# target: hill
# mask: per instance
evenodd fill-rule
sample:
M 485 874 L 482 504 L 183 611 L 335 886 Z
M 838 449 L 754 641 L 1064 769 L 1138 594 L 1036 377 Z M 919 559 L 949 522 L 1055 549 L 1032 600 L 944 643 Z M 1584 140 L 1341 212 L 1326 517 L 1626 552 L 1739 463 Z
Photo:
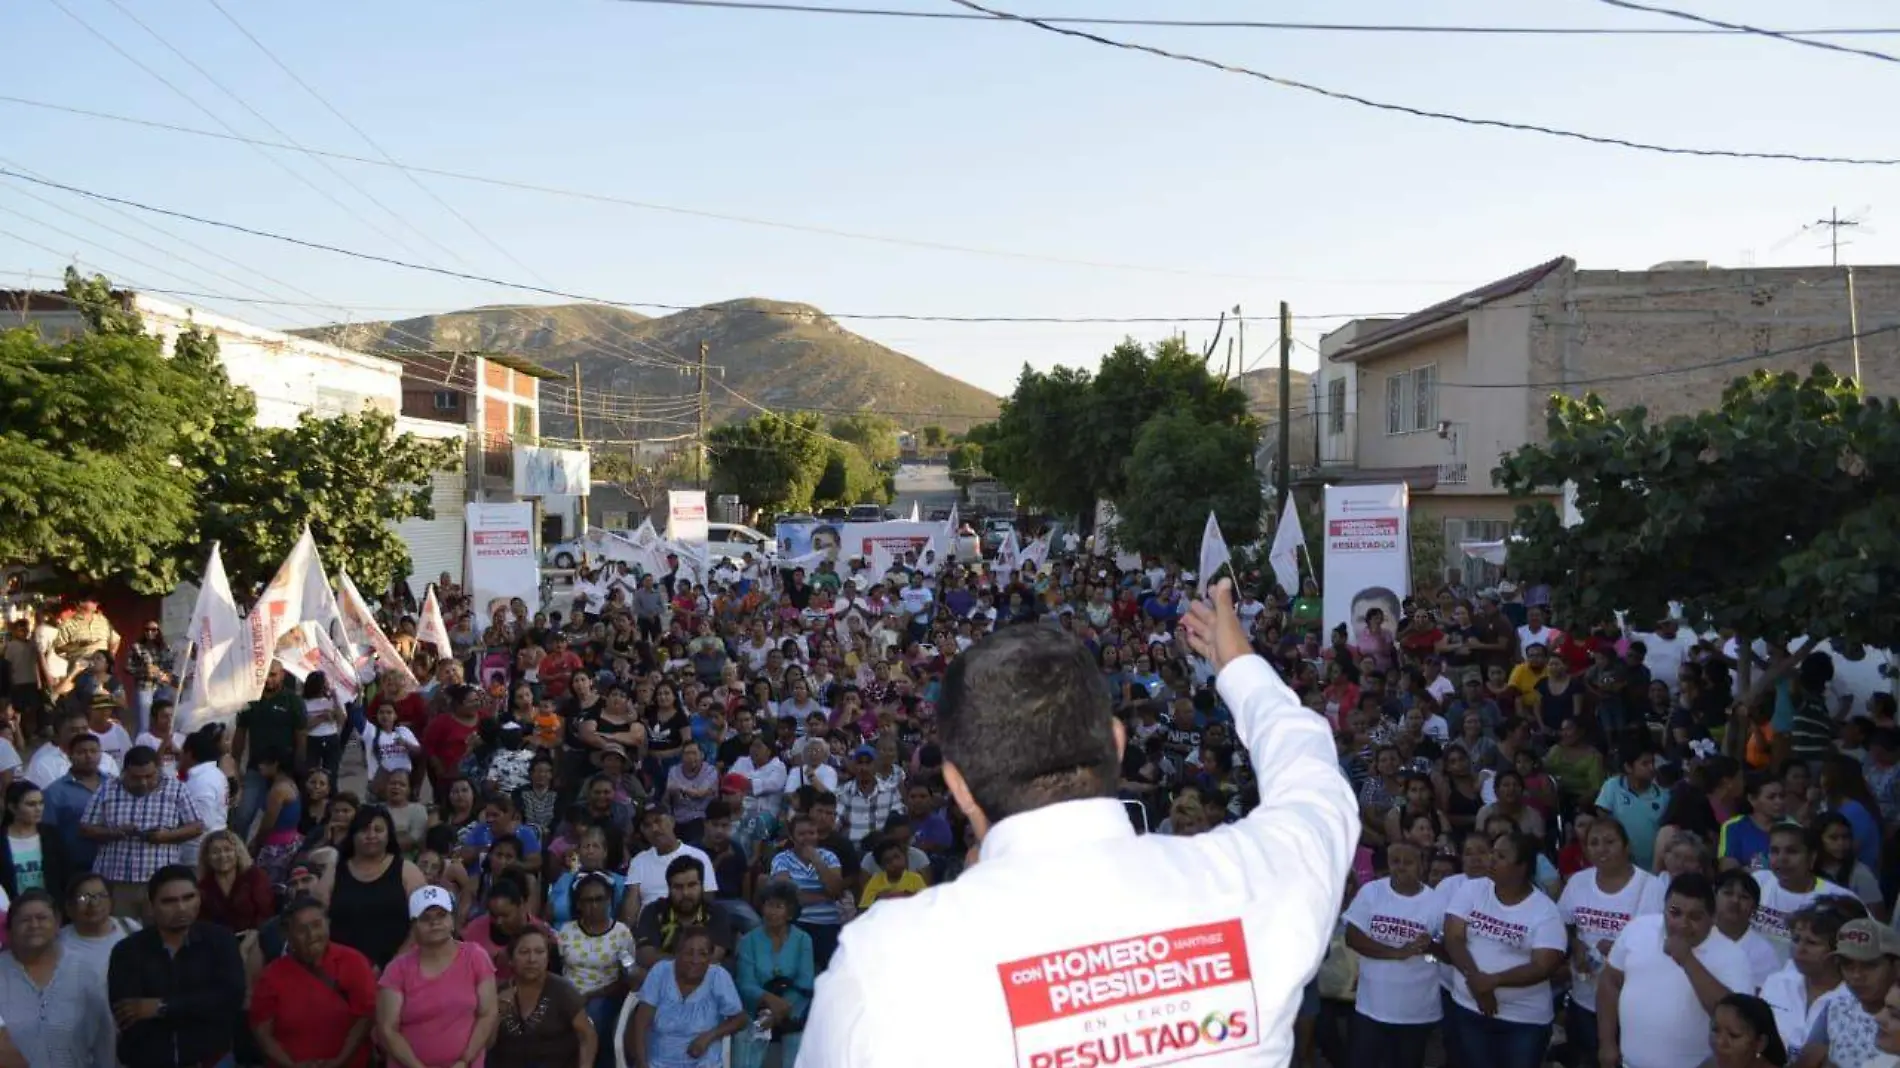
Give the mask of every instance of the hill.
M 485 307 L 402 320 L 321 327 L 297 332 L 360 351 L 392 351 L 406 348 L 484 350 L 517 355 L 569 376 L 579 362 L 588 438 L 608 440 L 671 436 L 690 431 L 699 345 L 708 344 L 708 401 L 715 423 L 744 418 L 757 411 L 739 396 L 773 410 L 811 409 L 830 415 L 866 409 L 887 414 L 907 429 L 935 423 L 957 431 L 995 415 L 998 397 L 932 369 L 913 358 L 855 334 L 810 305 L 747 298 L 651 318 L 619 308 L 589 304 Z M 574 422 L 563 390 L 558 401 L 543 399 L 542 430 L 548 436 L 571 437 Z
M 1250 409 L 1263 424 L 1277 421 L 1279 408 L 1279 370 L 1277 366 L 1261 368 L 1242 374 L 1233 381 L 1248 396 Z M 1295 427 L 1312 406 L 1310 390 L 1311 374 L 1292 369 L 1289 373 L 1291 385 L 1290 403 Z

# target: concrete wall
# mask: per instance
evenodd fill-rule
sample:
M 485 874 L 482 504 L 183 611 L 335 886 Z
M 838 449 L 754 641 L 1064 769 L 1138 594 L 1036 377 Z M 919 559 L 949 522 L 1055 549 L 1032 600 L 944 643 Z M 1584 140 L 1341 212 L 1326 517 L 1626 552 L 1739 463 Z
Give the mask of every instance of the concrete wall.
M 1551 299 L 1537 309 L 1531 332 L 1531 381 L 1545 387 L 1527 391 L 1526 413 L 1536 440 L 1545 440 L 1544 406 L 1554 384 L 1575 383 L 1561 390 L 1576 395 L 1595 391 L 1612 409 L 1641 403 L 1657 416 L 1688 414 L 1715 406 L 1729 381 L 1757 370 L 1806 372 L 1819 362 L 1842 375 L 1852 374 L 1852 345 L 1835 340 L 1851 333 L 1844 270 L 1828 267 L 1762 269 L 1574 272 L 1562 299 Z M 1867 267 L 1854 270 L 1860 331 L 1900 324 L 1900 267 Z M 1872 393 L 1900 396 L 1900 331 L 1866 338 L 1859 343 L 1862 379 Z M 1810 345 L 1804 352 L 1751 360 L 1754 354 Z

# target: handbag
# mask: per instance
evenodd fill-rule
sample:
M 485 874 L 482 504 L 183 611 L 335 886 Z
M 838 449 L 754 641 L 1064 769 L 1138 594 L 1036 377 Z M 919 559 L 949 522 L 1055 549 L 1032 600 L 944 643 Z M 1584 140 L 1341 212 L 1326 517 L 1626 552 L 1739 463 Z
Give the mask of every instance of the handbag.
M 771 978 L 765 981 L 762 985 L 765 992 L 784 999 L 791 993 L 796 992 L 809 997 L 811 992 L 795 985 L 790 977 L 776 974 Z M 804 1031 L 806 1021 L 800 1018 L 775 1021 L 772 1030 L 773 1036 L 782 1036 Z

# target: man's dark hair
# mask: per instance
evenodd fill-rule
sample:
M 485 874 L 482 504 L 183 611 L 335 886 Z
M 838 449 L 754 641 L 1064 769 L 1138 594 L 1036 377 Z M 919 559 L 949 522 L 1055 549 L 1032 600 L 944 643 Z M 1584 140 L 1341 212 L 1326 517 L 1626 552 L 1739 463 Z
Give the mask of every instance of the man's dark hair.
M 191 756 L 195 763 L 216 763 L 222 754 L 222 729 L 221 725 L 211 724 L 187 736 L 184 748 Z
M 666 868 L 665 877 L 669 884 L 676 875 L 690 871 L 699 877 L 703 885 L 705 873 L 705 866 L 698 858 L 688 855 L 681 855 L 670 862 Z
M 138 767 L 153 766 L 158 765 L 158 755 L 155 749 L 149 746 L 135 746 L 127 751 L 122 761 L 122 766 L 127 769 Z
M 951 663 L 944 680 L 938 723 L 944 761 L 959 770 L 976 804 L 993 822 L 1063 801 L 1114 796 L 1120 763 L 1111 726 L 1113 718 L 1110 696 L 1086 647 L 1070 634 L 1044 627 L 1011 627 L 988 635 Z
M 198 877 L 193 870 L 180 864 L 170 864 L 160 868 L 152 875 L 147 884 L 148 902 L 155 902 L 162 887 L 174 882 L 183 881 L 196 886 Z
M 1668 885 L 1667 896 L 1688 898 L 1701 902 L 1707 908 L 1713 911 L 1715 904 L 1716 889 L 1707 876 L 1699 872 L 1692 871 L 1675 876 Z
M 281 921 L 286 923 L 293 917 L 299 913 L 309 909 L 314 909 L 327 916 L 327 908 L 321 900 L 309 894 L 304 894 L 293 898 L 284 906 L 279 915 Z
M 1715 883 L 1716 892 L 1733 887 L 1742 893 L 1758 906 L 1761 898 L 1761 887 L 1750 871 L 1737 868 L 1722 873 Z
M 734 818 L 735 814 L 733 806 L 721 799 L 716 799 L 708 803 L 704 819 L 708 822 L 719 820 Z

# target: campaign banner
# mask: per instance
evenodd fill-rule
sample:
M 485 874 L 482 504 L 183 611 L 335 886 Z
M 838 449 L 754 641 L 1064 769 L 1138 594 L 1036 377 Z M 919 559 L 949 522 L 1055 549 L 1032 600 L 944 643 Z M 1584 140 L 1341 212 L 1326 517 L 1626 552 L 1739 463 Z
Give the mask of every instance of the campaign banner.
M 705 492 L 674 490 L 668 492 L 669 506 L 668 525 L 666 535 L 668 540 L 690 545 L 705 545 L 709 539 L 708 512 Z
M 466 507 L 468 591 L 482 619 L 492 618 L 497 603 L 504 607 L 514 598 L 522 598 L 531 614 L 540 610 L 540 571 L 535 549 L 533 504 L 526 502 L 503 503 L 469 503 Z
M 1362 647 L 1360 637 L 1366 634 L 1366 615 L 1371 608 L 1381 609 L 1387 641 L 1395 640 L 1401 602 L 1409 594 L 1409 493 L 1405 484 L 1326 486 L 1325 491 L 1325 515 L 1323 615 L 1327 630 L 1346 624 L 1352 644 Z
M 267 585 L 250 612 L 252 694 L 253 700 L 262 693 L 279 640 L 305 620 L 326 622 L 328 588 L 310 529 L 306 526 L 284 562 Z
M 587 451 L 515 445 L 513 449 L 513 493 L 520 498 L 555 496 L 587 496 L 591 491 L 591 458 Z
M 943 533 L 943 523 L 901 520 L 863 523 L 813 521 L 777 524 L 775 528 L 780 568 L 801 565 L 814 570 L 818 561 L 829 561 L 838 566 L 852 559 L 868 560 L 880 544 L 899 560 L 908 552 L 922 553 L 932 540 Z
M 286 671 L 301 683 L 313 672 L 321 670 L 331 685 L 332 693 L 337 702 L 348 704 L 358 699 L 362 692 L 355 666 L 331 639 L 327 631 L 314 621 L 304 621 L 281 639 L 276 654 L 277 660 L 284 665 Z
M 813 543 L 814 532 L 822 525 L 832 533 L 832 545 L 836 544 L 836 525 L 823 524 L 815 520 L 800 521 L 778 521 L 774 527 L 774 535 L 780 560 L 785 561 L 805 557 L 815 551 Z
M 411 670 L 377 622 L 373 613 L 345 570 L 339 574 L 338 585 L 340 606 L 353 643 L 368 645 L 373 654 L 352 658 L 360 680 L 368 681 L 375 676 L 371 661 L 380 663 L 382 670 L 402 676 L 412 687 L 418 684 Z M 361 642 L 355 637 L 360 634 Z
M 1247 1051 L 1262 1043 L 1260 1019 L 1242 922 L 1232 919 L 1044 953 L 997 966 L 1012 1026 L 1017 1068 L 1074 1068 L 1086 1065 L 1116 1065 L 1120 1068 L 1151 1068 L 1211 1055 Z

